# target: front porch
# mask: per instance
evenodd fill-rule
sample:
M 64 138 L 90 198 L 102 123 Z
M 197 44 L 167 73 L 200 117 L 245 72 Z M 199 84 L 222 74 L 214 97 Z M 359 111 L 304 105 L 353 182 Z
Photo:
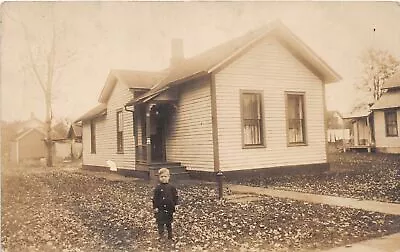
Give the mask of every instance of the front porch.
M 344 139 L 343 143 L 343 151 L 345 152 L 349 150 L 366 150 L 371 153 L 375 149 L 374 132 L 372 115 L 369 114 L 366 116 L 350 118 L 352 127 L 351 128 L 350 140 L 346 142 Z
M 174 100 L 152 100 L 151 103 L 142 103 L 134 105 L 134 129 L 135 151 L 135 170 L 147 173 L 150 179 L 157 179 L 159 168 L 169 168 L 171 175 L 171 180 L 180 179 L 189 177 L 185 167 L 179 162 L 167 160 L 167 141 L 169 130 L 169 126 L 175 112 L 176 106 Z

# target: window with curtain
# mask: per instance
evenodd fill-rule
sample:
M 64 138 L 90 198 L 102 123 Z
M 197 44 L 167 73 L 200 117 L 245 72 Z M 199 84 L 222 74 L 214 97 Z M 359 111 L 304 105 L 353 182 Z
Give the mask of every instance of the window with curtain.
M 262 97 L 262 92 L 242 92 L 241 95 L 242 124 L 242 131 L 243 145 L 248 147 L 255 146 L 264 146 L 263 127 Z
M 386 136 L 390 137 L 393 136 L 398 136 L 398 132 L 397 117 L 397 111 L 395 110 L 388 110 L 390 111 L 385 111 L 384 116 L 385 114 L 385 122 L 386 132 Z
M 90 124 L 91 143 L 91 153 L 94 154 L 96 153 L 96 125 L 94 121 L 91 121 Z
M 304 101 L 304 94 L 299 94 L 287 93 L 287 124 L 288 144 L 306 144 L 305 131 L 305 124 Z
M 117 111 L 117 151 L 118 153 L 122 153 L 123 151 L 123 116 L 122 111 Z

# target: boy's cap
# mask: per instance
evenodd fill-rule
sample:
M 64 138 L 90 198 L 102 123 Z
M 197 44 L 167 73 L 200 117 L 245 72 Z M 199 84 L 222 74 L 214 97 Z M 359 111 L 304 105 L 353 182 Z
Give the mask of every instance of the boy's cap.
M 159 168 L 158 174 L 160 175 L 164 174 L 168 174 L 169 176 L 170 173 L 168 169 L 166 168 L 161 168 L 160 170 Z

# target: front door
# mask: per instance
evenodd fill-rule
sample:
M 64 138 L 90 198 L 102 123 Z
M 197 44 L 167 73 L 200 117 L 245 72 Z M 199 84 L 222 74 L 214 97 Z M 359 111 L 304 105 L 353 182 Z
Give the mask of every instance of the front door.
M 166 161 L 166 134 L 168 113 L 168 109 L 167 105 L 159 104 L 152 110 L 151 125 L 151 144 L 152 152 L 151 154 L 153 162 L 162 162 Z

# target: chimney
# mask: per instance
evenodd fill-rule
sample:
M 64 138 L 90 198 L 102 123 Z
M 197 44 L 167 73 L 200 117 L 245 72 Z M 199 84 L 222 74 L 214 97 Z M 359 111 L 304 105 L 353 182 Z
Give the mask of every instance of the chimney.
M 183 41 L 184 40 L 175 38 L 171 40 L 171 53 L 170 64 L 171 66 L 179 64 L 184 58 L 183 45 Z

